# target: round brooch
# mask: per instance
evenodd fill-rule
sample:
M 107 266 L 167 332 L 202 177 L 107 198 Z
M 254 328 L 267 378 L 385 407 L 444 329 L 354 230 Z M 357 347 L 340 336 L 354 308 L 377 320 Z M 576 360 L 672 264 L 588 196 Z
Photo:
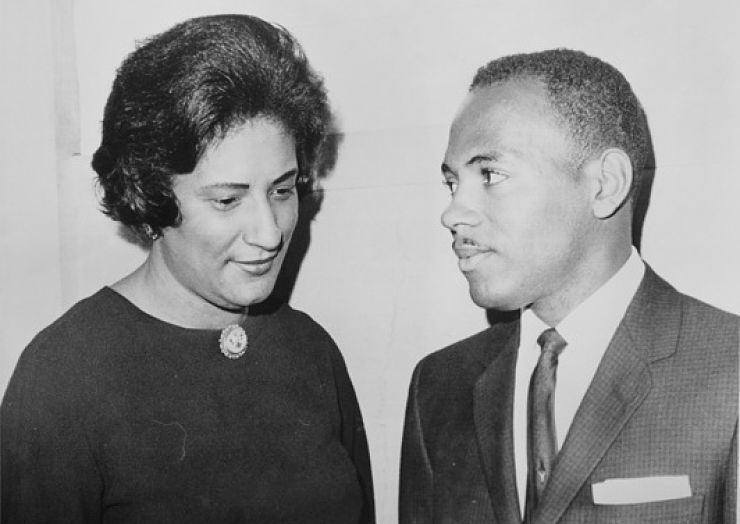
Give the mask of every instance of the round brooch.
M 248 339 L 245 330 L 240 326 L 236 324 L 232 324 L 222 329 L 219 341 L 220 350 L 223 355 L 230 359 L 236 359 L 240 357 L 246 352 L 248 345 Z

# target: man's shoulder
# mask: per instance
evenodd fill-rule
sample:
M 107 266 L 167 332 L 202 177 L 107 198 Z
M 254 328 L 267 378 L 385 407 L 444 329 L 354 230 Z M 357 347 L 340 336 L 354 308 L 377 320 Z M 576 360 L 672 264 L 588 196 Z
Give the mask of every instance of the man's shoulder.
M 730 367 L 736 370 L 738 357 L 740 350 L 740 317 L 685 294 L 681 294 L 682 302 L 682 326 L 679 338 L 683 346 L 696 348 L 701 347 L 707 356 L 718 362 L 735 363 Z
M 702 323 L 708 322 L 717 326 L 724 326 L 730 329 L 737 329 L 740 324 L 740 316 L 724 310 L 691 296 L 678 292 L 681 296 L 684 308 L 685 317 L 687 321 Z
M 453 343 L 428 355 L 420 361 L 415 372 L 421 381 L 456 381 L 477 378 L 505 346 L 511 337 L 518 336 L 518 315 L 512 315 L 500 321 L 496 321 L 489 327 L 468 337 Z
M 738 323 L 740 317 L 702 301 L 677 289 L 654 270 L 650 265 L 646 264 L 646 270 L 642 281 L 631 304 L 631 312 L 654 314 L 663 311 L 680 309 L 683 316 L 709 318 L 724 323 Z
M 652 272 L 646 274 L 646 284 L 642 300 L 648 306 L 636 308 L 632 314 L 631 320 L 634 326 L 640 326 L 634 333 L 641 334 L 659 348 L 651 354 L 656 355 L 664 354 L 668 347 L 677 347 L 675 355 L 680 359 L 686 359 L 686 364 L 694 368 L 711 368 L 715 371 L 736 373 L 738 355 L 740 348 L 740 317 L 680 291 Z
M 484 357 L 490 348 L 489 345 L 492 338 L 492 326 L 481 331 L 433 352 L 422 359 L 422 363 L 427 367 L 445 367 L 452 364 L 461 364 L 470 361 L 477 361 Z
M 657 303 L 651 304 L 655 307 L 662 308 L 671 307 L 672 303 L 680 306 L 682 329 L 697 330 L 704 332 L 709 335 L 724 334 L 737 334 L 740 327 L 740 316 L 731 313 L 678 290 L 658 275 L 651 271 L 652 289 L 651 298 L 657 298 Z

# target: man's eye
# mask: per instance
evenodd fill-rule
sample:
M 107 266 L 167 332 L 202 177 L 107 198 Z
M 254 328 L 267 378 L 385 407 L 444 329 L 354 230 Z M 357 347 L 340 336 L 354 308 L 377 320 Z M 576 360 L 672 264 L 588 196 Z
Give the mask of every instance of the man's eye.
M 481 168 L 481 174 L 486 185 L 494 185 L 508 178 L 508 176 L 501 172 L 494 169 L 485 168 Z
M 448 180 L 446 179 L 442 181 L 442 184 L 449 190 L 450 194 L 454 194 L 457 188 L 457 182 L 453 180 Z

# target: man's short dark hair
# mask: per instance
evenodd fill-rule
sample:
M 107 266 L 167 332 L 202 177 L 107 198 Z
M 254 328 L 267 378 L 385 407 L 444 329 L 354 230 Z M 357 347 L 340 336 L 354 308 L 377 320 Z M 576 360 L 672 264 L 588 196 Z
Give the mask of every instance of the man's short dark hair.
M 492 61 L 478 70 L 471 85 L 472 90 L 511 80 L 531 78 L 541 81 L 547 92 L 550 105 L 557 119 L 567 126 L 573 146 L 573 156 L 574 168 L 580 168 L 586 160 L 596 157 L 607 148 L 614 147 L 623 150 L 630 158 L 633 168 L 632 196 L 636 196 L 650 153 L 650 144 L 646 118 L 642 107 L 626 78 L 615 68 L 608 63 L 579 51 L 564 49 L 554 49 L 546 51 L 506 56 Z
M 101 144 L 91 160 L 103 192 L 102 203 L 104 212 L 132 229 L 140 237 L 144 239 L 146 228 L 158 234 L 166 227 L 179 225 L 181 218 L 178 204 L 172 189 L 172 176 L 191 173 L 207 148 L 250 119 L 264 116 L 280 124 L 294 138 L 299 169 L 299 195 L 314 182 L 314 163 L 330 122 L 330 111 L 322 79 L 311 69 L 299 43 L 283 28 L 248 15 L 219 15 L 188 20 L 147 40 L 124 60 L 117 73 L 105 108 Z

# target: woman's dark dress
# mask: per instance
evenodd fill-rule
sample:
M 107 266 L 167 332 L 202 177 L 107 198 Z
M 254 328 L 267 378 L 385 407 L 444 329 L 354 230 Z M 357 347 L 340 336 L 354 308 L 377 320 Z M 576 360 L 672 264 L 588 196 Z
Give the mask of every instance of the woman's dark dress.
M 306 315 L 285 305 L 270 315 L 249 317 L 246 324 L 250 347 L 240 359 L 228 360 L 218 350 L 218 331 L 186 329 L 162 322 L 142 312 L 111 288 L 105 288 L 76 305 L 36 337 L 22 355 L 2 401 L 2 522 L 168 522 L 231 523 L 252 522 L 349 523 L 374 521 L 372 486 L 366 438 L 355 394 L 339 351 L 325 331 Z

